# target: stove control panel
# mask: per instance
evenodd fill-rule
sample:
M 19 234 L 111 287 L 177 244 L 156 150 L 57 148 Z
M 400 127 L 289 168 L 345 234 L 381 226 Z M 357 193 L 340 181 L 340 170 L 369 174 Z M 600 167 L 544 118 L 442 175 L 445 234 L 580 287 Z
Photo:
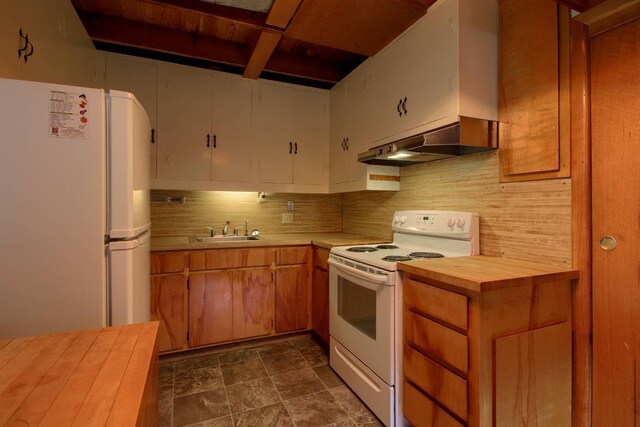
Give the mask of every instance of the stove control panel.
M 469 212 L 443 211 L 399 211 L 394 214 L 392 222 L 393 231 L 416 234 L 435 235 L 445 235 L 456 238 L 466 238 L 472 235 L 477 235 L 479 224 L 479 219 L 478 214 Z

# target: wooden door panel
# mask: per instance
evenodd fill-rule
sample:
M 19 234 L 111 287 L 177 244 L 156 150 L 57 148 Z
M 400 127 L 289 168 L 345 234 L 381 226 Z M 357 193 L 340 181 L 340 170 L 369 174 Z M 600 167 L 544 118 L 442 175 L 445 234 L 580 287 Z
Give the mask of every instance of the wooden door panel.
M 277 255 L 276 261 L 278 265 L 305 264 L 309 261 L 309 254 L 310 246 L 300 246 L 294 247 L 280 248 L 276 249 Z
M 186 309 L 186 303 L 185 299 L 186 291 L 186 278 L 184 274 L 174 274 L 176 275 L 156 276 L 152 276 L 150 282 L 150 320 L 156 320 L 160 321 L 160 325 L 158 333 L 158 348 L 160 352 L 181 349 L 185 346 L 187 330 Z
M 193 347 L 232 340 L 232 279 L 233 272 L 228 270 L 206 273 L 190 273 L 189 306 L 189 346 Z
M 640 161 L 638 154 L 640 135 L 640 63 L 640 19 L 591 38 L 592 189 L 593 283 L 593 425 L 630 426 L 637 422 L 637 409 L 640 405 L 638 386 L 640 378 L 638 326 L 640 319 L 640 246 L 637 239 L 640 234 L 640 180 L 638 176 Z M 617 240 L 617 247 L 610 252 L 600 248 L 599 241 L 603 236 L 611 236 Z
M 309 282 L 308 267 L 305 265 L 298 266 L 279 268 L 276 273 L 275 302 L 276 309 L 275 314 L 275 329 L 276 333 L 282 333 L 306 328 L 308 319 L 308 288 Z
M 233 339 L 240 339 L 271 334 L 273 328 L 273 316 L 274 310 L 272 272 L 272 268 L 256 268 L 233 271 Z
M 250 267 L 265 266 L 269 266 L 275 263 L 276 255 L 275 249 L 271 248 L 252 248 L 248 249 L 224 249 L 192 252 L 190 256 L 190 270 L 207 270 Z
M 187 266 L 189 257 L 187 252 L 179 251 L 181 252 L 154 253 L 150 255 L 151 265 L 151 274 L 182 272 Z

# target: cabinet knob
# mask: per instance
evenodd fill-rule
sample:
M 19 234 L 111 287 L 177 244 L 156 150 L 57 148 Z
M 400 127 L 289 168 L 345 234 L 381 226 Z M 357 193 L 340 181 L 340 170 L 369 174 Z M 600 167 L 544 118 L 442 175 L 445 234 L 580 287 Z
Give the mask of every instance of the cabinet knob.
M 617 245 L 617 241 L 614 237 L 610 236 L 604 236 L 599 240 L 599 244 L 602 249 L 607 251 L 611 251 L 616 249 Z

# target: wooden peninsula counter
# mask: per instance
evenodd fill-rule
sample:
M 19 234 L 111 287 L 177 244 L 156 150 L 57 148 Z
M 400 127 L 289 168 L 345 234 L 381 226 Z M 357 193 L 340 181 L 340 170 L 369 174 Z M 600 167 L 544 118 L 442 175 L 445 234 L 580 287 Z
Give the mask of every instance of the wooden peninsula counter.
M 51 426 L 156 426 L 158 422 L 158 364 L 157 335 L 159 322 L 148 323 L 4 340 L 0 340 L 0 425 Z

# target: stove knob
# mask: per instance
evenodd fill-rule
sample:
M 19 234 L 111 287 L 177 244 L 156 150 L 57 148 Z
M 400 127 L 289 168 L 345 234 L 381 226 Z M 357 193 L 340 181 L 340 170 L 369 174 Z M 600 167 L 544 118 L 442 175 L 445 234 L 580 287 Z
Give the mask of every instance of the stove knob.
M 396 224 L 400 222 L 400 218 L 399 216 L 395 216 L 393 220 L 394 224 Z
M 406 216 L 402 216 L 400 219 L 401 224 L 404 224 L 406 222 L 407 218 Z
M 456 226 L 461 229 L 463 228 L 465 224 L 465 220 L 462 218 L 457 218 L 456 222 Z
M 380 148 L 377 150 L 377 154 L 378 156 L 382 155 L 383 151 L 382 148 Z
M 454 218 L 449 218 L 447 222 L 448 227 L 449 227 L 452 231 L 455 224 L 456 223 Z

